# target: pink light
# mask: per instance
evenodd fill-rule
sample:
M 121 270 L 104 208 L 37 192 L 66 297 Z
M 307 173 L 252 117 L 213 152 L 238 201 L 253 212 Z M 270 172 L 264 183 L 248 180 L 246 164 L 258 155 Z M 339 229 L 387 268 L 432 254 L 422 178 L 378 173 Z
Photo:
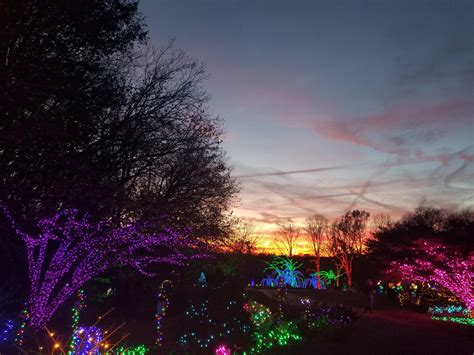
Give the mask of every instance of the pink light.
M 227 346 L 222 344 L 223 345 L 219 345 L 215 350 L 215 354 L 218 355 L 231 355 L 231 351 Z
M 450 250 L 442 245 L 432 242 L 424 242 L 418 244 L 416 250 L 416 256 L 413 261 L 406 261 L 402 263 L 396 262 L 392 263 L 392 270 L 397 270 L 407 281 L 432 282 L 436 283 L 452 293 L 472 312 L 474 309 L 474 297 L 472 293 L 472 284 L 474 277 L 474 253 L 464 257 L 459 252 Z

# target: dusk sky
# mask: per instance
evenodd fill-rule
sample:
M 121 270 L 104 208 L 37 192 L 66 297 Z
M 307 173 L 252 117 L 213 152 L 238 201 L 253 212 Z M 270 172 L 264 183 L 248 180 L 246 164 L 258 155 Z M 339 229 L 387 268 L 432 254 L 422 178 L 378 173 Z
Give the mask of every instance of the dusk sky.
M 474 1 L 257 1 L 141 0 L 140 9 L 148 24 L 150 43 L 157 48 L 174 38 L 175 45 L 206 64 L 211 77 L 205 87 L 212 97 L 209 107 L 225 121 L 226 139 L 224 144 L 242 188 L 234 214 L 254 221 L 258 231 L 267 233 L 275 229 L 278 220 L 290 218 L 299 223 L 312 214 L 321 212 L 332 219 L 350 209 L 365 209 L 373 214 L 381 212 L 397 217 L 421 205 L 453 208 L 470 207 L 474 202 Z M 261 246 L 271 246 L 267 239 Z

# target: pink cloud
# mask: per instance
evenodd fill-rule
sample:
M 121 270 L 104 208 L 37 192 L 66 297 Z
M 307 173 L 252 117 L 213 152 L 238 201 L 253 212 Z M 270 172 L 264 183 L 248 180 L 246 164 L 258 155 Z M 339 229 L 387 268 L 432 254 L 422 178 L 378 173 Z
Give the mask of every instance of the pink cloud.
M 336 140 L 358 145 L 370 147 L 376 150 L 403 156 L 408 156 L 412 150 L 409 143 L 417 143 L 435 141 L 443 136 L 445 132 L 441 127 L 434 130 L 434 126 L 446 123 L 469 122 L 474 115 L 474 100 L 451 100 L 440 103 L 405 107 L 389 110 L 377 115 L 361 117 L 353 120 L 329 120 L 322 122 L 311 123 L 311 128 L 320 135 Z M 411 132 L 409 136 L 397 136 L 397 130 L 403 130 Z M 414 150 L 415 155 L 420 156 L 421 152 L 419 148 Z

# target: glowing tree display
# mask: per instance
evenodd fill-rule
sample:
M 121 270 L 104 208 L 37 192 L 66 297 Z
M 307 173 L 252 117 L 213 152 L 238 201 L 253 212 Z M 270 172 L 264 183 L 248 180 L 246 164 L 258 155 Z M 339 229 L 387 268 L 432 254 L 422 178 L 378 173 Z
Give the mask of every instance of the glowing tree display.
M 296 269 L 301 268 L 302 264 L 294 261 L 290 258 L 286 257 L 274 257 L 271 263 L 267 263 L 268 267 L 264 271 L 273 270 L 275 275 L 274 280 L 274 285 L 278 285 L 280 282 L 280 280 L 283 280 L 287 286 L 296 287 L 302 287 L 304 280 L 303 274 Z
M 8 212 L 4 209 L 5 214 L 16 231 L 26 244 L 30 282 L 29 311 L 29 325 L 36 328 L 44 327 L 60 305 L 78 290 L 89 280 L 116 265 L 132 266 L 145 275 L 151 275 L 146 268 L 152 264 L 161 262 L 175 264 L 181 264 L 187 257 L 180 251 L 185 247 L 193 248 L 194 244 L 188 237 L 168 228 L 159 234 L 150 234 L 146 232 L 146 226 L 136 224 L 115 228 L 105 221 L 93 223 L 87 214 L 81 214 L 75 209 L 62 210 L 52 217 L 40 220 L 37 225 L 39 232 L 35 235 L 30 235 L 18 229 Z
M 419 242 L 416 247 L 412 249 L 413 256 L 410 260 L 403 262 L 393 262 L 391 270 L 400 273 L 404 279 L 412 281 L 436 283 L 456 296 L 472 313 L 474 309 L 474 297 L 472 293 L 472 284 L 474 277 L 474 255 L 472 254 L 466 257 L 455 251 L 451 250 L 444 246 L 431 241 L 432 242 Z

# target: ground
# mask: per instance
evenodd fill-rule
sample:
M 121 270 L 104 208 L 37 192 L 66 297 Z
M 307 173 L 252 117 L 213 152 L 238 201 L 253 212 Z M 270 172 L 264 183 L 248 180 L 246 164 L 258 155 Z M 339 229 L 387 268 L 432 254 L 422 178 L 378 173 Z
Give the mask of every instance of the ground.
M 351 307 L 361 316 L 354 324 L 352 329 L 344 336 L 332 341 L 310 341 L 303 346 L 298 346 L 290 348 L 281 348 L 271 352 L 275 354 L 396 354 L 454 354 L 458 355 L 467 354 L 474 355 L 474 328 L 457 324 L 431 320 L 428 314 L 400 308 L 392 302 L 383 298 L 376 299 L 375 308 L 373 314 L 364 314 L 363 310 L 365 299 L 363 294 L 351 292 L 300 290 L 290 290 L 287 297 L 289 303 L 296 306 L 301 298 L 310 298 L 322 303 L 336 304 L 341 303 Z M 276 299 L 275 291 L 270 289 L 248 289 L 248 294 L 260 293 L 271 299 Z

